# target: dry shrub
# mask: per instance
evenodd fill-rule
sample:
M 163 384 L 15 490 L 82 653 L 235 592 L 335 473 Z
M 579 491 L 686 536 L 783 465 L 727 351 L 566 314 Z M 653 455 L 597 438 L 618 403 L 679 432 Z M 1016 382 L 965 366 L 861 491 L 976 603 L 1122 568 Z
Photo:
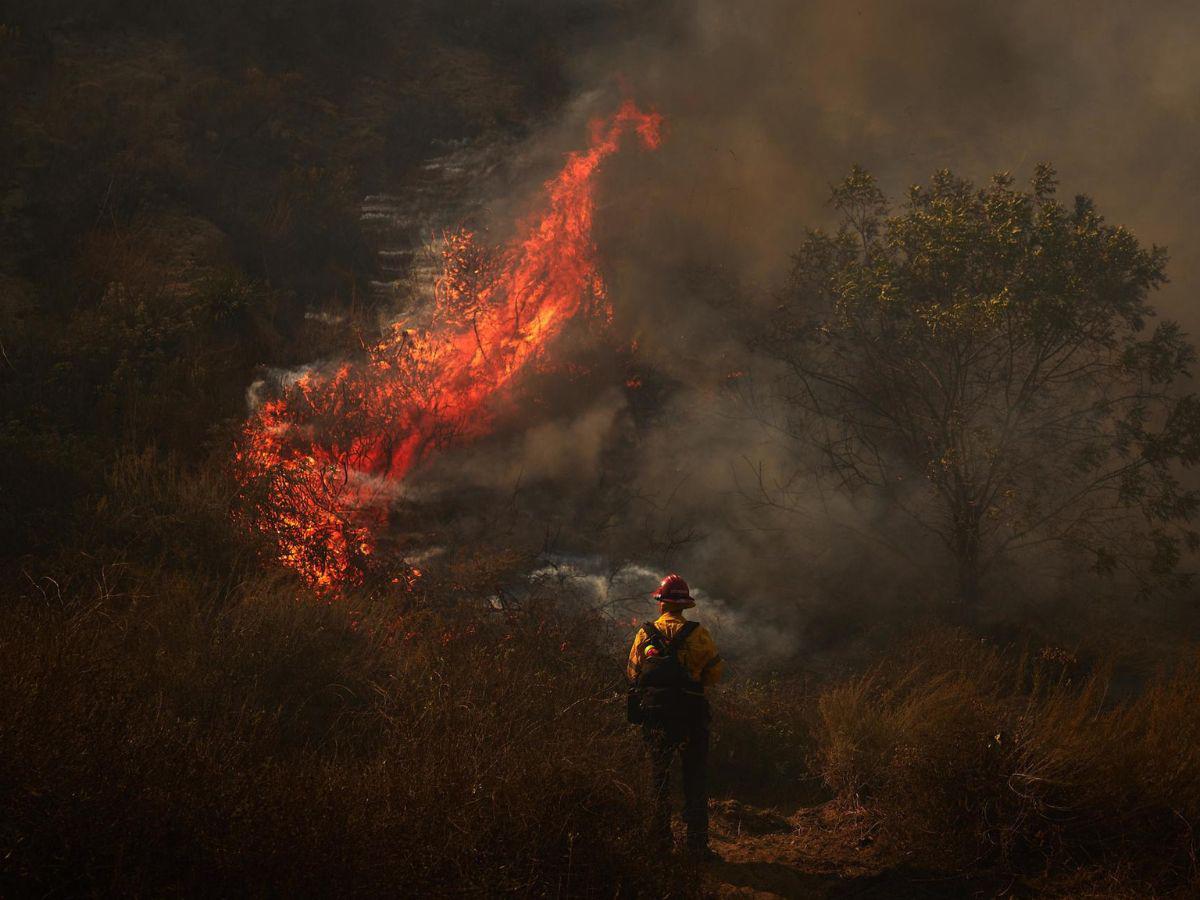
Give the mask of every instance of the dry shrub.
M 808 754 L 816 695 L 804 676 L 771 678 L 739 677 L 711 693 L 714 717 L 711 750 L 711 790 L 715 796 L 734 796 L 753 803 L 789 811 L 799 804 L 825 798 L 824 786 L 809 770 Z
M 645 789 L 639 743 L 625 727 L 611 688 L 616 669 L 604 624 L 548 604 L 534 604 L 518 614 L 397 613 L 394 604 L 362 598 L 336 605 L 300 600 L 288 583 L 252 582 L 223 607 L 185 579 L 162 578 L 119 593 L 101 590 L 83 598 L 11 598 L 0 613 L 0 885 L 5 893 L 260 894 L 442 895 L 446 894 L 603 895 L 666 894 L 676 873 L 646 866 L 641 852 L 640 811 Z
M 1135 860 L 1172 883 L 1195 883 L 1198 842 L 1194 831 L 1200 812 L 1200 659 L 1120 702 L 1110 700 L 1103 670 L 1078 679 L 1069 677 L 1060 661 L 1020 659 L 958 633 L 939 633 L 907 648 L 868 674 L 828 689 L 820 699 L 816 763 L 826 781 L 844 803 L 865 805 L 877 817 L 887 838 L 926 861 L 955 868 L 984 864 L 1027 866 L 1055 863 Z

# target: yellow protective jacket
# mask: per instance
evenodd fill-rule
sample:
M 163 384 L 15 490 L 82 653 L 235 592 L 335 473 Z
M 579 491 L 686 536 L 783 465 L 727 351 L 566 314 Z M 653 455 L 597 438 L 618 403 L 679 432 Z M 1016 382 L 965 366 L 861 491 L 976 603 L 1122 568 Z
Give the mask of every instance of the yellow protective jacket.
M 705 627 L 697 626 L 677 653 L 677 658 L 693 680 L 705 687 L 716 684 L 723 674 L 723 662 L 718 653 L 715 643 Z M 640 672 L 647 643 L 647 637 L 644 628 L 639 628 L 634 638 L 627 665 L 627 677 L 632 682 L 636 680 Z M 668 642 L 683 625 L 685 620 L 680 613 L 663 613 L 653 624 Z

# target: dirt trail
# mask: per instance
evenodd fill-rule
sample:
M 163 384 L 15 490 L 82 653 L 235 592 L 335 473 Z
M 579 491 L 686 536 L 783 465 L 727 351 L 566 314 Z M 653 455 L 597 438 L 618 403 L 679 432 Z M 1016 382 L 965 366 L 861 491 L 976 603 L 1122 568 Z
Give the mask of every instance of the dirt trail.
M 712 802 L 712 845 L 723 861 L 710 865 L 705 882 L 708 897 L 785 898 L 920 898 L 1021 897 L 1024 893 L 1016 886 L 978 878 L 958 878 L 912 869 L 896 858 L 889 858 L 877 845 L 865 819 L 836 811 L 829 805 L 806 807 L 789 817 L 729 800 Z

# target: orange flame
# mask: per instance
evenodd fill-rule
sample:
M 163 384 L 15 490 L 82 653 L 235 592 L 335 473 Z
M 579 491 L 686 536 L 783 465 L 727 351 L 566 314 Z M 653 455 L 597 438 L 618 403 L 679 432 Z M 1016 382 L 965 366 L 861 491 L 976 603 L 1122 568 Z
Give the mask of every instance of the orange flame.
M 249 513 L 255 525 L 273 539 L 280 559 L 320 590 L 360 580 L 387 517 L 388 502 L 397 483 L 435 450 L 483 436 L 492 428 L 491 400 L 542 354 L 570 321 L 582 315 L 607 320 L 611 315 L 592 240 L 595 173 L 603 160 L 618 150 L 622 135 L 632 128 L 650 150 L 659 146 L 662 117 L 626 101 L 611 119 L 592 121 L 589 149 L 568 155 L 563 170 L 547 184 L 544 213 L 525 224 L 522 235 L 496 255 L 481 249 L 466 230 L 446 236 L 443 273 L 435 285 L 435 308 L 430 328 L 418 331 L 396 324 L 385 338 L 367 350 L 366 360 L 301 376 L 278 397 L 262 404 L 247 421 L 236 458 L 242 483 L 257 488 Z M 410 585 L 420 573 L 405 578 Z

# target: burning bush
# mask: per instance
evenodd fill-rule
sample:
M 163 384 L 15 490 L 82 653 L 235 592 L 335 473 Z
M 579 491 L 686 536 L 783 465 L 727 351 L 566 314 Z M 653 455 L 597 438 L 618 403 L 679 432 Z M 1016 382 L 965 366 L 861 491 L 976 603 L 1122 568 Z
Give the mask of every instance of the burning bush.
M 322 590 L 359 582 L 396 489 L 411 469 L 442 448 L 482 436 L 490 431 L 496 398 L 527 368 L 538 362 L 575 317 L 605 321 L 611 316 L 592 241 L 595 172 L 603 161 L 618 150 L 622 134 L 633 129 L 650 148 L 658 145 L 661 117 L 627 102 L 609 121 L 594 121 L 589 149 L 569 155 L 561 172 L 546 185 L 545 210 L 523 226 L 517 239 L 496 257 L 479 249 L 469 234 L 457 233 L 447 238 L 444 271 L 438 282 L 432 325 L 422 330 L 395 323 L 388 335 L 367 350 L 366 359 L 305 372 L 285 385 L 281 395 L 261 404 L 247 425 L 237 461 L 244 481 L 260 487 L 250 517 L 278 543 L 278 558 Z

